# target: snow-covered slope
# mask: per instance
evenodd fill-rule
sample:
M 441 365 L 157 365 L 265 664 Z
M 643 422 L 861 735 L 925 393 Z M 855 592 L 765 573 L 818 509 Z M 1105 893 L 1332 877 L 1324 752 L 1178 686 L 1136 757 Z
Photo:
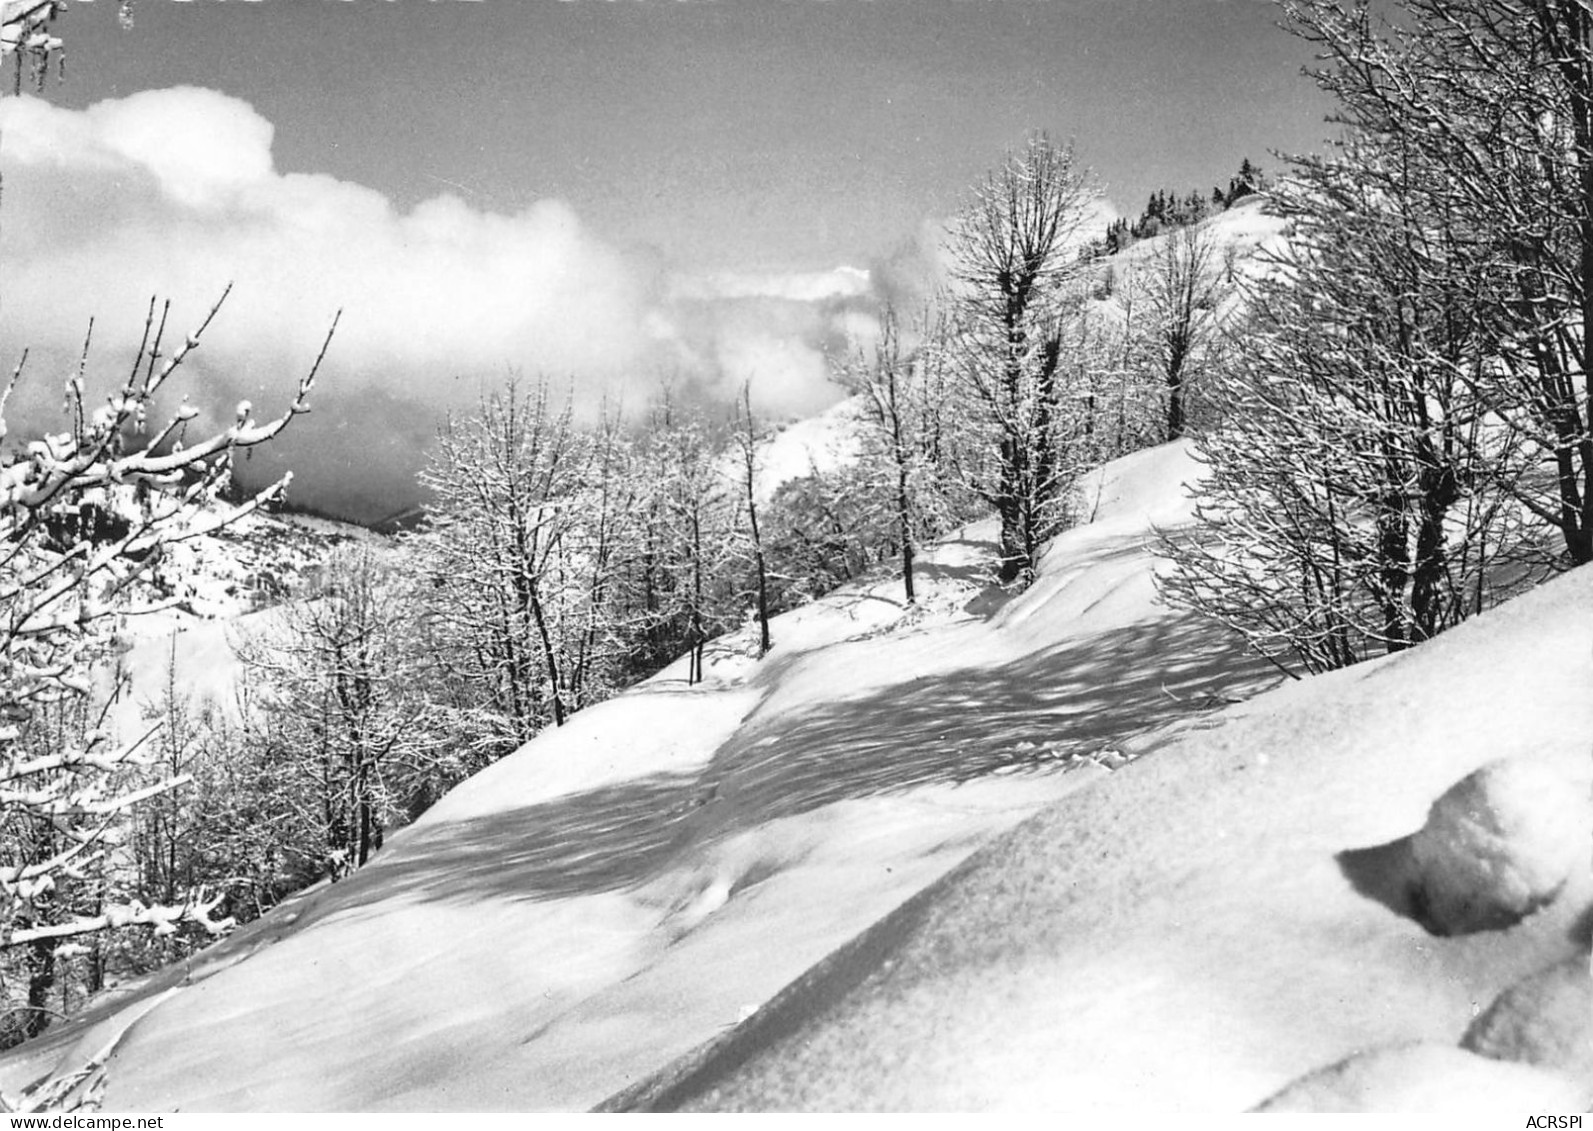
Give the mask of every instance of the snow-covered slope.
M 214 533 L 166 547 L 155 577 L 160 584 L 153 596 L 171 604 L 157 612 L 122 618 L 116 629 L 119 656 L 101 665 L 100 686 L 105 695 L 118 680 L 121 689 L 106 718 L 124 740 L 143 730 L 142 712 L 165 692 L 169 676 L 196 705 L 208 699 L 224 707 L 232 702 L 241 667 L 232 648 L 232 638 L 273 615 L 270 609 L 310 589 L 326 556 L 339 546 L 358 541 L 380 544 L 383 539 L 360 527 L 305 515 L 278 515 L 255 512 Z M 194 516 L 206 521 L 220 505 L 213 504 Z
M 1074 794 L 1007 835 L 821 964 L 743 1026 L 620 1102 L 722 1108 L 1015 1108 L 1237 1110 L 1261 1103 L 1295 1078 L 1324 1068 L 1273 1105 L 1292 1110 L 1584 1110 L 1593 1099 L 1593 1014 L 1589 1014 L 1588 950 L 1593 904 L 1588 858 L 1593 828 L 1593 571 L 1582 569 L 1410 653 L 1275 691 L 1212 718 L 1096 788 Z M 1464 920 L 1434 935 L 1436 895 L 1461 882 L 1474 908 L 1517 882 L 1499 846 L 1516 847 L 1552 874 L 1552 902 L 1523 919 Z M 1508 1029 L 1529 1034 L 1488 1043 L 1467 1029 L 1502 994 Z M 1431 839 L 1454 843 L 1458 821 L 1461 862 L 1432 864 Z M 1465 1035 L 1468 1047 L 1541 1066 L 1502 1065 L 1457 1048 Z M 1514 778 L 1492 801 L 1475 781 Z
M 1236 274 L 1254 275 L 1269 269 L 1265 258 L 1282 250 L 1285 243 L 1286 221 L 1266 211 L 1266 199 L 1260 196 L 1251 196 L 1193 226 L 1192 231 L 1202 239 L 1209 240 L 1213 248 L 1211 268 L 1224 268 L 1231 257 Z M 1135 275 L 1156 275 L 1170 239 L 1182 239 L 1186 229 L 1172 227 L 1159 235 L 1135 241 L 1118 253 L 1099 261 L 1099 268 L 1111 267 L 1119 282 Z
M 1238 695 L 1265 677 L 1211 635 L 1154 607 L 1145 541 L 1149 516 L 1177 519 L 1188 452 L 1171 447 L 1113 465 L 1096 491 L 1098 521 L 1057 541 L 1041 585 L 1009 603 L 987 585 L 991 531 L 974 527 L 925 556 L 921 608 L 905 610 L 895 580 L 845 591 L 775 621 L 776 650 L 760 663 L 726 640 L 711 660 L 707 685 L 687 688 L 676 670 L 580 715 L 454 791 L 351 880 L 309 893 L 195 960 L 0 1061 L 0 1085 L 12 1090 L 51 1070 L 67 1070 L 121 1035 L 106 1069 L 108 1109 L 588 1107 L 735 1024 L 803 971 L 964 859 L 984 841 L 1063 795 L 1110 781 L 1106 769 L 1145 749 L 1158 723 L 1199 721 L 1208 695 Z
M 783 484 L 810 474 L 830 472 L 857 460 L 861 450 L 864 427 L 859 417 L 862 408 L 857 397 L 851 397 L 837 403 L 816 416 L 782 425 L 760 445 L 757 460 L 756 486 L 760 504 L 767 504 Z M 736 470 L 730 469 L 730 477 L 735 478 Z
M 775 652 L 758 662 L 734 638 L 720 643 L 704 686 L 687 687 L 674 669 L 546 734 L 453 792 L 349 881 L 308 892 L 210 951 L 0 1059 L 0 1087 L 8 1092 L 111 1051 L 102 1068 L 107 1110 L 585 1108 L 623 1091 L 619 1105 L 869 1108 L 995 1107 L 1244 1109 L 1325 1068 L 1277 1105 L 1397 1107 L 1414 1097 L 1573 1103 L 1576 1079 L 1477 1055 L 1574 1056 L 1588 1035 L 1539 1032 L 1583 986 L 1563 965 L 1585 970 L 1592 889 L 1584 851 L 1563 891 L 1515 926 L 1441 938 L 1416 922 L 1432 909 L 1409 894 L 1447 892 L 1422 867 L 1468 883 L 1466 844 L 1516 845 L 1520 812 L 1535 813 L 1544 780 L 1579 801 L 1553 811 L 1586 825 L 1593 728 L 1593 572 L 1577 572 L 1405 656 L 1250 697 L 1275 680 L 1202 625 L 1155 604 L 1148 531 L 1187 519 L 1188 449 L 1169 445 L 1106 467 L 1086 497 L 1093 521 L 1054 541 L 1030 590 L 1012 599 L 987 585 L 991 530 L 974 526 L 927 555 L 922 608 L 905 610 L 891 580 L 839 593 L 775 621 Z M 1451 794 L 1419 850 L 1412 847 L 1432 804 L 1484 762 L 1534 763 Z M 1495 870 L 1552 882 L 1551 851 Z

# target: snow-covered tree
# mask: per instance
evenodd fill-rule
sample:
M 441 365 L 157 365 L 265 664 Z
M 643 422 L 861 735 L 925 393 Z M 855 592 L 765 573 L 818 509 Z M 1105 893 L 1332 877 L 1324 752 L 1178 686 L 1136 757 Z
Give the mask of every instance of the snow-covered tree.
M 523 391 L 516 381 L 485 399 L 474 416 L 450 420 L 442 430 L 421 481 L 431 490 L 430 528 L 412 543 L 426 578 L 427 638 L 438 663 L 437 679 L 457 690 L 456 707 L 488 727 L 480 741 L 510 749 L 614 690 L 631 664 L 625 609 L 626 568 L 642 505 L 643 479 L 633 472 L 632 447 L 617 419 L 605 416 L 594 430 L 578 427 L 569 401 L 556 406 L 545 379 Z
M 19 93 L 25 77 L 41 86 L 47 75 L 50 63 L 61 58 L 63 42 L 54 32 L 55 19 L 66 10 L 63 0 L 0 0 L 0 58 L 10 57 L 14 67 L 12 90 Z
M 264 740 L 283 731 L 261 708 L 264 690 L 247 679 L 239 681 L 235 701 L 226 704 L 193 695 L 178 677 L 179 634 L 174 633 L 159 695 L 142 703 L 144 720 L 159 727 L 148 744 L 163 776 L 191 778 L 190 784 L 148 800 L 135 809 L 123 846 L 132 866 L 120 882 L 147 903 L 175 904 L 206 891 L 221 897 L 220 911 L 240 922 L 252 920 L 286 895 L 324 875 L 319 829 L 302 821 L 293 792 L 294 771 L 287 742 Z M 206 940 L 191 928 L 152 942 L 117 940 L 110 945 L 108 961 L 125 973 L 142 973 L 191 950 Z
M 326 344 L 281 417 L 261 423 L 243 401 L 231 426 L 194 436 L 197 411 L 186 404 L 163 418 L 169 384 L 226 300 L 225 292 L 198 329 L 167 353 L 166 328 L 170 307 L 151 302 L 139 348 L 125 379 L 89 394 L 87 341 L 79 367 L 66 381 L 66 421 L 58 432 L 28 421 L 25 436 L 6 408 L 26 369 L 26 352 L 0 394 L 0 964 L 10 971 L 20 956 L 27 973 L 20 1024 L 9 1024 L 3 1041 L 34 1036 L 50 1016 L 45 1006 L 64 958 L 87 958 L 87 988 L 97 988 L 106 950 L 95 936 L 111 928 L 144 928 L 161 940 L 190 925 L 213 935 L 229 923 L 215 914 L 218 901 L 193 885 L 150 893 L 129 864 L 130 814 L 140 802 L 164 799 L 191 780 L 150 744 L 158 726 L 126 743 L 99 725 L 102 705 L 92 702 L 94 666 L 106 657 L 113 619 L 158 607 L 157 588 L 145 583 L 166 547 L 219 529 L 281 492 L 286 478 L 235 508 L 217 505 L 236 450 L 267 442 L 303 411 Z M 51 64 L 65 61 L 54 20 L 67 6 L 59 0 L 0 0 L 0 55 L 14 62 L 14 91 L 27 79 L 42 89 Z M 121 0 L 122 22 L 130 20 L 129 0 Z M 50 1102 L 49 1088 L 30 1102 Z
M 431 533 L 420 543 L 434 590 L 431 615 L 448 662 L 478 687 L 516 743 L 526 741 L 548 722 L 561 726 L 572 708 L 557 636 L 555 594 L 564 543 L 577 526 L 576 501 L 584 487 L 587 462 L 586 443 L 574 425 L 570 404 L 555 406 L 545 379 L 523 393 L 517 381 L 485 398 L 474 417 L 446 422 L 420 480 L 433 493 Z
M 639 466 L 635 444 L 618 412 L 604 406 L 593 428 L 587 431 L 588 469 L 578 505 L 579 523 L 567 543 L 565 593 L 571 607 L 567 618 L 571 631 L 569 683 L 572 701 L 581 706 L 606 698 L 646 671 L 637 664 L 633 647 L 648 618 L 636 605 L 637 596 L 629 587 L 631 561 L 639 552 L 642 518 L 650 488 Z
M 699 682 L 704 676 L 704 652 L 707 642 L 734 623 L 736 587 L 731 566 L 734 552 L 737 500 L 725 475 L 725 445 L 698 413 L 676 406 L 668 396 L 655 409 L 641 444 L 638 470 L 653 487 L 645 507 L 648 513 L 639 564 L 646 577 L 642 596 L 660 660 L 672 659 L 682 648 L 689 655 L 688 682 Z
M 769 587 L 769 571 L 762 531 L 760 527 L 757 482 L 759 464 L 758 451 L 761 438 L 751 404 L 750 381 L 743 384 L 740 398 L 733 413 L 731 437 L 736 461 L 737 492 L 740 497 L 739 511 L 746 521 L 744 542 L 753 575 L 754 606 L 759 630 L 759 657 L 766 655 L 772 646 L 769 622 L 771 613 Z
M 1352 144 L 1340 160 L 1301 163 L 1296 180 L 1273 193 L 1273 205 L 1292 221 L 1290 241 L 1249 295 L 1250 315 L 1232 364 L 1212 373 L 1213 395 L 1225 404 L 1222 423 L 1198 437 L 1210 469 L 1193 529 L 1166 541 L 1177 570 L 1166 581 L 1166 595 L 1239 631 L 1258 653 L 1317 672 L 1416 644 L 1496 600 L 1496 566 L 1521 551 L 1521 535 L 1510 497 L 1519 462 L 1515 435 L 1478 394 L 1488 341 L 1478 304 L 1487 298 L 1468 236 L 1425 208 L 1424 197 L 1388 195 L 1362 174 L 1369 164 L 1394 158 Z
M 1365 164 L 1360 174 L 1390 196 L 1420 197 L 1429 215 L 1440 218 L 1478 251 L 1471 266 L 1486 287 L 1477 308 L 1484 349 L 1498 362 L 1477 373 L 1482 397 L 1539 457 L 1538 471 L 1515 481 L 1523 504 L 1561 532 L 1566 563 L 1593 562 L 1593 416 L 1584 329 L 1593 319 L 1593 13 L 1584 0 L 1402 0 L 1390 6 L 1361 0 L 1282 0 L 1287 25 L 1318 51 L 1317 83 L 1339 101 L 1338 118 L 1371 142 L 1379 160 Z
M 877 464 L 882 472 L 900 556 L 905 601 L 910 604 L 916 601 L 914 566 L 922 525 L 917 504 L 924 459 L 912 391 L 911 360 L 904 350 L 896 312 L 888 304 L 881 313 L 880 334 L 871 360 L 857 355 L 838 375 L 841 385 L 862 397 L 869 431 L 864 454 L 865 463 Z
M 888 304 L 881 310 L 878 336 L 871 350 L 856 349 L 835 366 L 834 380 L 860 400 L 861 449 L 857 468 L 821 476 L 814 474 L 801 493 L 788 493 L 781 505 L 801 506 L 810 528 L 824 530 L 823 520 L 845 516 L 844 530 L 813 542 L 813 548 L 833 552 L 857 544 L 856 558 L 865 563 L 894 553 L 900 559 L 905 600 L 916 601 L 915 564 L 920 546 L 973 514 L 978 506 L 960 486 L 968 431 L 952 424 L 959 412 L 948 371 L 954 362 L 944 336 L 944 325 L 927 312 L 904 331 L 896 311 Z M 840 491 L 854 492 L 858 498 L 827 501 L 827 496 Z M 804 527 L 792 523 L 793 532 L 801 533 Z
M 1215 239 L 1209 230 L 1190 226 L 1166 234 L 1154 257 L 1147 284 L 1148 313 L 1154 323 L 1158 365 L 1166 399 L 1165 440 L 1177 440 L 1185 434 L 1193 388 L 1221 338 L 1221 319 L 1230 288 L 1225 285 Z
M 1242 159 L 1238 172 L 1230 179 L 1227 191 L 1221 198 L 1223 207 L 1230 207 L 1241 199 L 1263 192 L 1267 186 L 1267 178 L 1261 169 L 1246 157 Z
M 147 743 L 154 773 L 163 780 L 189 779 L 190 786 L 152 797 L 133 810 L 128 846 L 133 866 L 130 884 L 144 901 L 168 906 L 186 903 L 209 891 L 223 891 L 204 865 L 206 833 L 200 767 L 206 753 L 201 738 L 215 723 L 210 704 L 196 702 L 179 684 L 177 660 L 178 637 L 172 633 L 161 695 L 143 705 L 143 721 L 158 728 Z M 156 949 L 174 956 L 190 931 L 160 941 Z
M 158 427 L 156 404 L 222 306 L 225 293 L 194 333 L 166 353 L 165 327 L 170 308 L 151 303 L 140 346 L 126 377 L 103 391 L 104 401 L 95 408 L 84 363 L 67 379 L 65 428 L 30 440 L 12 438 L 4 408 L 25 372 L 26 354 L 0 394 L 0 826 L 0 947 L 63 939 L 111 927 L 142 925 L 167 934 L 185 919 L 219 931 L 209 915 L 215 904 L 196 896 L 173 906 L 111 901 L 89 915 L 75 910 L 62 889 L 88 880 L 106 851 L 107 837 L 133 805 L 183 783 L 153 773 L 146 735 L 120 745 L 102 728 L 58 732 L 41 744 L 41 721 L 67 701 L 91 695 L 90 667 L 105 653 L 113 618 L 161 606 L 142 582 L 166 546 L 217 530 L 281 492 L 286 478 L 236 508 L 214 505 L 218 488 L 229 476 L 234 451 L 267 442 L 303 411 L 326 345 L 280 417 L 257 422 L 247 401 L 239 405 L 232 425 L 197 438 L 188 432 L 199 412 L 185 404 Z
M 318 830 L 326 874 L 334 880 L 365 864 L 382 845 L 386 830 L 405 819 L 411 798 L 424 791 L 437 766 L 441 741 L 421 679 L 422 660 L 415 642 L 413 603 L 393 565 L 365 546 L 335 552 L 326 564 L 319 593 L 280 607 L 277 623 L 263 633 L 240 638 L 236 647 L 265 709 L 278 725 L 278 751 L 287 780 L 285 794 L 297 809 L 299 822 Z
M 1039 546 L 1063 524 L 1066 497 L 1075 469 L 1060 423 L 1064 397 L 1060 387 L 1062 327 L 1082 269 L 1075 245 L 1099 195 L 1088 171 L 1079 165 L 1072 150 L 1039 135 L 1017 151 L 979 188 L 952 228 L 949 241 L 953 287 L 950 297 L 957 368 L 988 437 L 988 455 L 975 480 L 1001 519 L 1001 578 L 1009 582 L 1031 572 Z
M 1149 286 L 1152 271 L 1130 259 L 1115 268 L 1110 288 L 1098 286 L 1067 324 L 1062 354 L 1067 365 L 1073 415 L 1072 430 L 1078 462 L 1091 466 L 1163 441 L 1167 414 Z

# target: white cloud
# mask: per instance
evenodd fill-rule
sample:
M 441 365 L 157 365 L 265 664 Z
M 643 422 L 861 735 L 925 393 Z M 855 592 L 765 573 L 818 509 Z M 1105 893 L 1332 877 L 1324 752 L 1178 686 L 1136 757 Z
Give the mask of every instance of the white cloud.
M 269 158 L 272 127 L 244 103 L 210 91 L 180 88 L 146 92 L 79 112 L 51 109 L 31 99 L 9 100 L 0 112 L 8 179 L 5 252 L 11 294 L 23 296 L 7 312 L 10 325 L 77 334 L 90 314 L 123 319 L 158 292 L 194 318 L 230 279 L 236 294 L 208 344 L 212 355 L 303 356 L 337 308 L 346 310 L 332 371 L 356 383 L 380 381 L 388 393 L 426 399 L 444 372 L 487 373 L 512 364 L 612 378 L 639 361 L 649 340 L 640 327 L 650 301 L 645 282 L 617 252 L 584 230 L 569 206 L 544 200 L 513 216 L 477 212 L 449 195 L 432 199 L 401 215 L 375 191 L 325 176 L 276 173 Z
M 247 188 L 268 183 L 273 173 L 270 152 L 274 128 L 244 104 L 213 91 L 190 87 L 138 93 L 122 100 L 98 103 L 85 113 L 92 127 L 92 140 L 117 157 L 149 171 L 173 200 L 190 207 L 221 206 Z
M 870 273 L 846 266 L 828 272 L 680 277 L 625 254 L 586 228 L 568 203 L 544 199 L 510 216 L 477 210 L 453 195 L 437 196 L 404 213 L 374 189 L 322 175 L 278 172 L 271 157 L 274 127 L 245 102 L 214 91 L 181 87 L 148 91 L 74 112 L 28 97 L 0 100 L 0 165 L 5 171 L 0 349 L 30 347 L 49 364 L 70 365 L 94 316 L 97 371 L 117 374 L 135 346 L 150 296 L 172 299 L 176 334 L 195 326 L 228 281 L 236 283 L 226 309 L 206 336 L 195 369 L 215 384 L 216 404 L 244 389 L 263 410 L 282 401 L 313 356 L 336 309 L 345 311 L 315 402 L 318 421 L 297 430 L 322 440 L 381 414 L 406 422 L 381 475 L 408 473 L 438 411 L 472 405 L 480 387 L 512 369 L 574 380 L 579 396 L 630 386 L 627 404 L 646 398 L 666 372 L 727 393 L 750 377 L 765 412 L 794 413 L 818 409 L 838 395 L 825 379 L 824 357 L 850 312 L 873 301 Z M 314 491 L 318 453 L 302 439 L 289 450 L 306 486 Z
M 705 275 L 682 277 L 674 281 L 670 293 L 681 298 L 695 300 L 718 298 L 774 298 L 805 302 L 819 302 L 830 299 L 862 297 L 872 292 L 870 271 L 842 265 L 829 271 L 786 273 L 782 274 L 722 272 Z

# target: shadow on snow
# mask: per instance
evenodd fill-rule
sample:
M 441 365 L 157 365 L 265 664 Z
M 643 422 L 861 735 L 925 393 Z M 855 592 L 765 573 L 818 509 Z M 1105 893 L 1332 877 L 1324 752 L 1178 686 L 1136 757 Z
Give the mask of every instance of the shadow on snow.
M 1021 768 L 1068 751 L 1093 752 L 1174 720 L 1203 713 L 1216 695 L 1245 698 L 1276 677 L 1215 628 L 1185 616 L 1169 616 L 1066 642 L 1003 666 L 964 669 L 744 727 L 696 774 L 650 776 L 494 814 L 416 830 L 365 869 L 336 886 L 323 913 L 348 909 L 388 894 L 431 899 L 552 898 L 626 889 L 650 879 L 679 854 L 713 840 L 842 800 L 884 794 L 930 783 L 959 783 L 1000 770 Z

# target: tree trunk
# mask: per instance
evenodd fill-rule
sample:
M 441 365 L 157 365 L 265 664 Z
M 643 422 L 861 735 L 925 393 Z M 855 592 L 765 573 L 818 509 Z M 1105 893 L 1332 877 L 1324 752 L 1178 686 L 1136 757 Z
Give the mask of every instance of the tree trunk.
M 901 546 L 901 554 L 906 602 L 910 605 L 915 603 L 914 562 L 913 534 L 911 521 L 908 473 L 900 451 L 898 439 L 898 453 L 897 512 Z
M 48 1006 L 56 978 L 55 939 L 38 939 L 26 948 L 25 965 L 28 981 L 27 1003 L 28 1009 L 22 1027 L 25 1039 L 36 1037 L 47 1028 L 50 1017 Z
M 1416 559 L 1413 566 L 1411 601 L 1413 638 L 1418 641 L 1429 639 L 1444 628 L 1449 618 L 1443 597 L 1448 587 L 1449 564 L 1445 546 L 1445 518 L 1460 496 L 1457 479 L 1451 466 L 1437 466 L 1435 462 L 1423 467 L 1419 480 L 1420 491 L 1416 551 Z
M 1019 445 L 1008 437 L 1002 441 L 1000 482 L 995 502 L 1000 522 L 1000 549 L 999 580 L 1004 584 L 1013 582 L 1028 568 L 1029 562 L 1024 543 L 1019 477 Z
M 1183 437 L 1187 428 L 1186 396 L 1182 370 L 1183 364 L 1181 357 L 1176 364 L 1170 363 L 1167 374 L 1168 408 L 1166 440 L 1175 441 Z
M 551 689 L 552 707 L 555 725 L 563 726 L 566 720 L 565 710 L 562 700 L 560 677 L 560 666 L 540 599 L 533 585 L 528 591 L 530 609 L 543 651 Z

